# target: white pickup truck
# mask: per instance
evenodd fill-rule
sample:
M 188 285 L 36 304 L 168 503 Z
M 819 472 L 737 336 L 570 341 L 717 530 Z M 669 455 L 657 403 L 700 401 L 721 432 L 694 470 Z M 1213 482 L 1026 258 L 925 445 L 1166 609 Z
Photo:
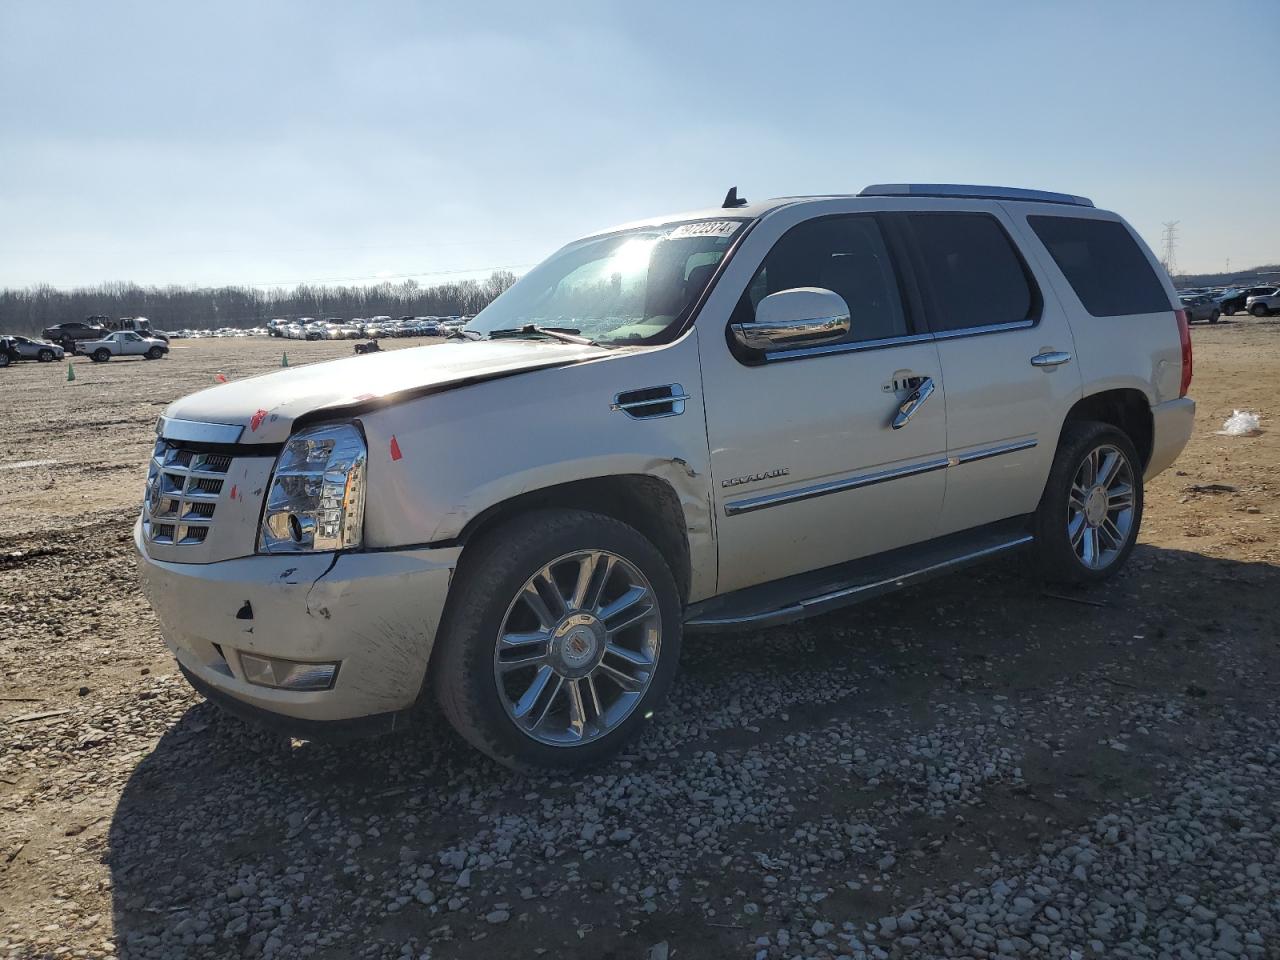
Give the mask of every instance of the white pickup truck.
M 131 331 L 119 331 L 97 340 L 76 342 L 76 350 L 78 354 L 88 356 L 96 362 L 106 362 L 114 357 L 131 356 L 139 356 L 145 359 L 156 360 L 165 356 L 169 351 L 168 343 L 157 338 L 150 337 Z
M 1078 196 L 998 187 L 881 185 L 850 195 L 741 201 L 732 190 L 722 207 L 624 225 L 569 244 L 527 274 L 445 344 L 312 365 L 209 389 L 173 403 L 162 415 L 135 539 L 145 589 L 181 668 L 196 688 L 227 708 L 309 736 L 335 727 L 394 728 L 428 695 L 470 743 L 520 769 L 578 767 L 613 754 L 660 708 L 677 666 L 683 632 L 759 628 L 831 610 L 988 559 L 1023 550 L 1047 578 L 1088 583 L 1114 575 L 1132 551 L 1142 520 L 1144 482 L 1173 463 L 1193 429 L 1191 337 L 1171 282 L 1149 250 L 1121 218 Z

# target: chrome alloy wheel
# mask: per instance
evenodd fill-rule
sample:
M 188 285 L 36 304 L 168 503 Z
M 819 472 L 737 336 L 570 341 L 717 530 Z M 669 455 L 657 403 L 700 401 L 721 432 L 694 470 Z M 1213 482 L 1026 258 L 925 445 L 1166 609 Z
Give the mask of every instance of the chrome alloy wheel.
M 1078 467 L 1070 487 L 1067 528 L 1068 536 L 1077 558 L 1085 567 L 1095 570 L 1105 569 L 1114 561 L 1126 545 L 1133 532 L 1135 479 L 1133 469 L 1124 453 L 1113 445 L 1101 445 L 1090 451 Z
M 655 591 L 643 573 L 625 558 L 603 550 L 581 550 L 554 559 L 528 579 L 508 607 L 497 637 L 493 662 L 494 676 L 502 705 L 517 728 L 532 739 L 550 746 L 577 746 L 600 737 L 624 721 L 641 701 L 655 674 L 661 645 L 661 616 Z

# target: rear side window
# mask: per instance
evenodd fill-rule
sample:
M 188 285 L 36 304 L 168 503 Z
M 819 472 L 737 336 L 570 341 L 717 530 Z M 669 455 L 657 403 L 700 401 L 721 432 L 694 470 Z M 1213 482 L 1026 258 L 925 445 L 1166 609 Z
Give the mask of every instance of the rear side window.
M 1168 311 L 1172 309 L 1167 293 L 1147 258 L 1125 226 L 1116 221 L 1050 216 L 1029 216 L 1028 223 L 1046 247 L 1087 311 L 1096 318 Z
M 908 221 L 930 298 L 929 316 L 931 330 L 941 332 L 1034 319 L 1038 312 L 1039 300 L 1024 264 L 1004 229 L 994 217 L 984 214 L 946 213 L 907 214 Z

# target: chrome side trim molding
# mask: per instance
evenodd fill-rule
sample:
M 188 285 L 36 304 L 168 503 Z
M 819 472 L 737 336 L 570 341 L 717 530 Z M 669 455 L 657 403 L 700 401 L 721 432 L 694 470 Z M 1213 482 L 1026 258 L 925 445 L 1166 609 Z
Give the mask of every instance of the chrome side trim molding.
M 971 451 L 959 455 L 954 458 L 954 465 L 961 465 L 975 462 L 1011 453 L 1033 448 L 1039 444 L 1034 438 L 1020 441 L 1011 442 L 988 448 Z
M 726 516 L 734 516 L 766 508 L 860 488 L 944 469 L 950 464 L 946 458 L 937 458 L 919 463 L 850 477 L 786 491 L 762 495 L 726 503 L 724 508 Z
M 852 585 L 798 601 L 776 609 L 748 615 L 720 618 L 713 616 L 685 620 L 685 627 L 722 629 L 752 626 L 763 626 L 791 622 L 910 586 L 990 557 L 1021 548 L 1033 542 L 1035 538 L 1030 534 L 1023 534 L 1000 543 L 967 552 L 921 568 L 871 582 Z
M 731 517 L 767 508 L 861 488 L 979 461 L 1036 447 L 1039 442 L 1035 439 L 1025 439 L 971 451 L 949 458 L 938 458 L 911 465 L 873 472 L 799 488 L 729 502 L 724 505 L 725 515 Z
M 933 334 L 923 333 L 882 339 L 841 343 L 776 351 L 767 354 L 762 358 L 765 364 L 797 358 L 859 352 L 901 345 L 926 342 L 934 339 Z
M 1025 319 L 1023 320 L 977 326 L 936 332 L 932 335 L 935 340 L 951 340 L 991 333 L 1030 328 L 1035 326 L 1037 321 L 1033 319 Z
M 159 416 L 156 426 L 156 435 L 162 439 L 196 443 L 223 444 L 234 444 L 238 442 L 244 429 L 243 425 L 209 423 L 177 419 Z

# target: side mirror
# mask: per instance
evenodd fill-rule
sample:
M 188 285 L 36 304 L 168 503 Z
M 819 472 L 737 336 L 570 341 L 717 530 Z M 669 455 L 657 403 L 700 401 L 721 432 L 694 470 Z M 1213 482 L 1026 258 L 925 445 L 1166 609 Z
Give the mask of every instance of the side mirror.
M 776 292 L 762 299 L 756 307 L 756 319 L 752 322 L 731 324 L 731 331 L 738 344 L 750 350 L 769 352 L 835 343 L 846 338 L 850 330 L 850 312 L 845 300 L 838 294 L 828 289 L 813 287 L 801 287 Z

